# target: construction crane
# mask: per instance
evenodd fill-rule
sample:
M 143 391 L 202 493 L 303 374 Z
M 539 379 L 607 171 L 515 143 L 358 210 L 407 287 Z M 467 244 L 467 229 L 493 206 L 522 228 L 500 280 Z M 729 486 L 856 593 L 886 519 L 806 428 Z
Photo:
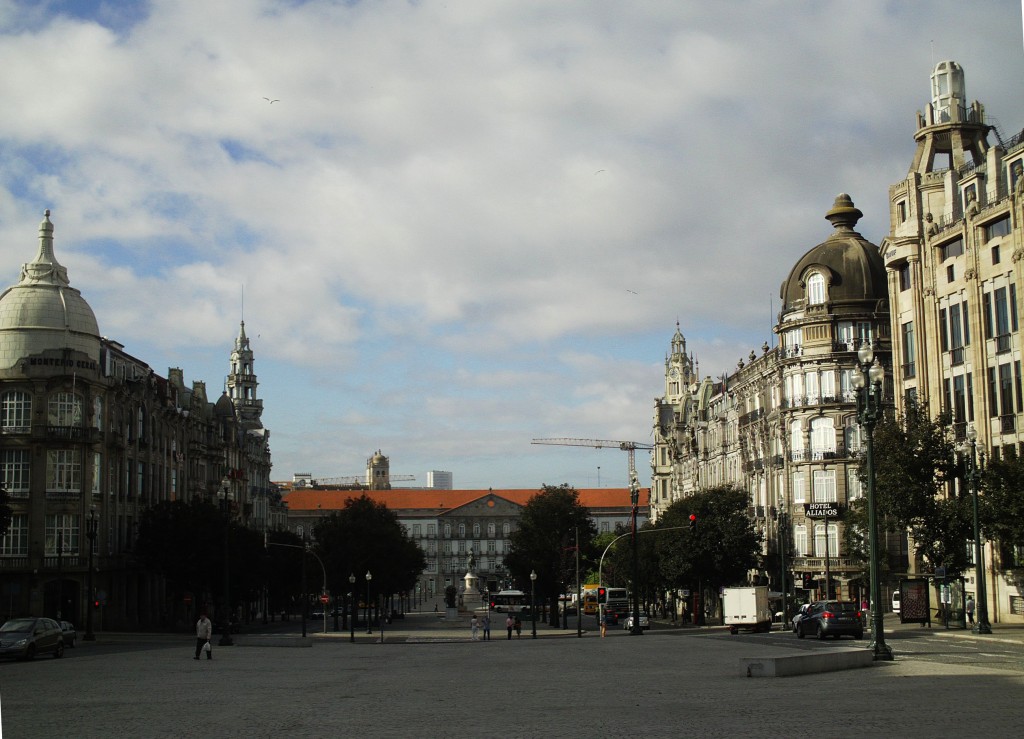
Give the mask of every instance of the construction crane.
M 533 439 L 530 444 L 549 445 L 574 446 L 590 447 L 598 449 L 607 448 L 616 448 L 628 452 L 629 478 L 631 483 L 637 479 L 635 464 L 635 453 L 636 449 L 647 450 L 653 449 L 653 445 L 630 441 L 623 441 L 573 438 L 545 438 L 541 439 Z
M 318 478 L 311 480 L 314 485 L 348 485 L 365 483 L 366 475 L 362 475 L 324 478 Z M 415 481 L 415 475 L 389 475 L 389 482 L 408 481 Z

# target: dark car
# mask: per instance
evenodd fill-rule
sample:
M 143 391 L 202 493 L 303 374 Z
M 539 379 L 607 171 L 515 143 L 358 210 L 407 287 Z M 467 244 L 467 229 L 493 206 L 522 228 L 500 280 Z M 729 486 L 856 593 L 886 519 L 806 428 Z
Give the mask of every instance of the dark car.
M 64 641 L 60 625 L 51 618 L 14 618 L 0 626 L 0 656 L 12 656 L 19 659 L 31 660 L 38 654 L 51 653 L 56 659 L 64 655 Z
M 800 605 L 796 613 L 791 620 L 791 626 L 793 634 L 797 634 L 797 623 L 805 617 L 810 611 L 814 607 L 815 603 L 807 603 Z
M 856 639 L 863 639 L 863 627 L 862 614 L 857 604 L 852 602 L 832 601 L 814 603 L 806 615 L 795 623 L 797 636 L 802 639 L 808 634 L 815 634 L 820 640 L 830 636 L 837 639 L 843 635 L 852 636 Z
M 66 647 L 74 648 L 76 646 L 77 634 L 74 624 L 67 621 L 60 621 L 59 624 L 61 628 L 64 643 Z

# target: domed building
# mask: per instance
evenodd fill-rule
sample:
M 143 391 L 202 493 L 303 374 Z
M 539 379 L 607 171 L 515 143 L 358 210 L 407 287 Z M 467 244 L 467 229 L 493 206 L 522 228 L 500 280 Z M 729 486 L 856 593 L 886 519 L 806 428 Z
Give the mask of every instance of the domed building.
M 101 336 L 95 315 L 55 256 L 52 222 L 47 211 L 40 226 L 37 256 L 21 268 L 20 280 L 0 295 L 0 470 L 13 517 L 0 542 L 0 581 L 7 615 L 40 615 L 74 621 L 82 633 L 101 620 L 104 628 L 133 628 L 166 625 L 168 618 L 192 622 L 192 613 L 176 613 L 188 599 L 195 607 L 224 603 L 223 592 L 170 593 L 161 576 L 144 570 L 133 553 L 139 522 L 147 508 L 163 501 L 226 497 L 238 523 L 261 529 L 271 528 L 269 436 L 259 422 L 260 401 L 256 400 L 251 352 L 245 353 L 245 367 L 232 387 L 244 387 L 244 402 L 234 403 L 227 394 L 212 404 L 201 381 L 186 388 L 182 369 L 170 369 L 167 378 L 158 376 L 145 362 L 126 353 L 121 344 Z
M 879 248 L 853 229 L 862 215 L 847 194 L 839 194 L 825 217 L 833 226 L 832 234 L 797 260 L 779 289 L 782 305 L 775 330 L 780 340 L 774 348 L 767 342 L 740 359 L 732 372 L 700 379 L 695 358 L 679 351 L 686 345 L 678 329 L 666 365 L 666 393 L 655 401 L 651 504 L 652 520 L 674 501 L 698 491 L 729 484 L 749 491 L 751 515 L 762 540 L 761 560 L 750 581 L 771 585 L 773 590 L 785 590 L 806 597 L 824 597 L 827 571 L 833 596 L 859 597 L 864 564 L 847 556 L 842 547 L 841 523 L 827 515 L 862 495 L 856 456 L 861 450 L 853 382 L 859 346 L 868 344 L 886 371 L 890 366 L 889 317 L 887 275 Z M 886 382 L 886 398 L 891 397 L 891 376 Z

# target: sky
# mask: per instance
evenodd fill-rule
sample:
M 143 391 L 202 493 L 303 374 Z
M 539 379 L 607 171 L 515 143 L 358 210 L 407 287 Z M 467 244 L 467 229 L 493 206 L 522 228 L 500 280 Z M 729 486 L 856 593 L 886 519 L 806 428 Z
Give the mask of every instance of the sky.
M 51 208 L 57 257 L 95 312 L 101 331 L 162 375 L 179 366 L 188 382 L 204 381 L 212 398 L 223 391 L 232 346 L 243 318 L 251 343 L 273 458 L 272 480 L 360 475 L 376 449 L 390 457 L 392 472 L 425 486 L 428 469 L 452 471 L 456 489 L 626 486 L 628 455 L 617 449 L 532 445 L 533 438 L 564 437 L 652 442 L 653 399 L 664 394 L 664 362 L 677 321 L 702 375 L 719 376 L 773 337 L 781 284 L 794 262 L 832 231 L 823 216 L 842 191 L 865 213 L 857 229 L 876 244 L 888 234 L 888 186 L 905 178 L 913 155 L 917 113 L 930 101 L 930 75 L 937 61 L 952 59 L 964 66 L 968 99 L 981 101 L 1005 139 L 1024 128 L 1021 2 L 981 1 L 966 15 L 963 0 L 759 0 L 475 0 L 348 2 L 285 0 L 0 1 L 0 286 L 15 284 L 36 251 L 41 213 Z M 642 485 L 650 484 L 649 457 L 641 451 L 636 460 Z

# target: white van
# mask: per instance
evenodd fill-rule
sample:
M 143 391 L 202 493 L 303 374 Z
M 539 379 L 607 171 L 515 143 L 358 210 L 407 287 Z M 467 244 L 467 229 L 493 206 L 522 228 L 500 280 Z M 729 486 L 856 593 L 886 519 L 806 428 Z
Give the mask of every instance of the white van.
M 900 613 L 900 604 L 901 594 L 899 590 L 893 592 L 891 601 L 892 609 L 892 613 Z

